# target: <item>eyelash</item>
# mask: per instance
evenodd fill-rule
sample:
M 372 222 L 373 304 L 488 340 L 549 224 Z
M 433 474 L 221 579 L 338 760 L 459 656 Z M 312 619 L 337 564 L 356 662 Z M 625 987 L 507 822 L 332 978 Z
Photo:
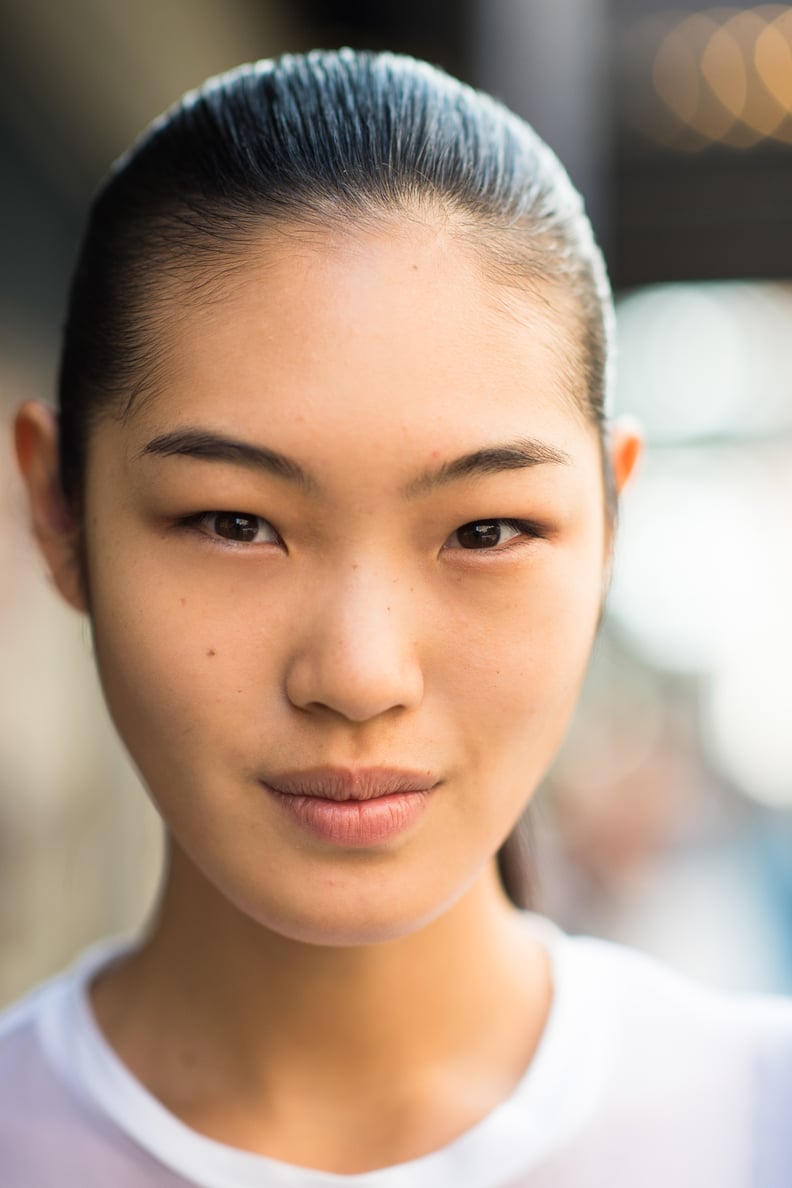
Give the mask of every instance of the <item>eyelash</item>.
M 254 544 L 276 544 L 284 547 L 283 541 L 271 523 L 261 516 L 240 511 L 215 511 L 196 513 L 179 520 L 177 526 L 202 533 L 214 541 L 221 542 L 222 547 L 246 548 Z M 493 517 L 465 522 L 452 532 L 443 545 L 443 551 L 451 551 L 469 554 L 501 552 L 507 551 L 499 541 L 491 547 L 467 548 L 463 545 L 449 546 L 448 542 L 454 537 L 458 538 L 467 529 L 483 529 L 497 527 L 500 532 L 504 528 L 511 529 L 522 537 L 522 542 L 512 537 L 518 544 L 545 537 L 546 533 L 541 526 L 529 521 L 511 518 Z M 270 541 L 240 540 L 222 536 L 217 530 L 210 531 L 206 522 L 223 517 L 255 522 L 256 534 L 266 527 L 270 528 L 275 539 Z M 485 533 L 480 531 L 477 538 L 484 539 Z

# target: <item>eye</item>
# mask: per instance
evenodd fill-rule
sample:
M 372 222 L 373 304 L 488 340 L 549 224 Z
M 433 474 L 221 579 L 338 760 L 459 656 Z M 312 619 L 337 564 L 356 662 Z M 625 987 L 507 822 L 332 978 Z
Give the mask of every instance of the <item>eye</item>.
M 242 544 L 282 543 L 276 531 L 269 522 L 259 516 L 243 512 L 212 511 L 191 518 L 189 523 L 210 535 L 230 542 Z
M 528 522 L 508 519 L 488 519 L 466 523 L 456 530 L 447 540 L 444 547 L 471 550 L 492 550 L 518 537 L 535 537 L 539 535 L 538 530 Z

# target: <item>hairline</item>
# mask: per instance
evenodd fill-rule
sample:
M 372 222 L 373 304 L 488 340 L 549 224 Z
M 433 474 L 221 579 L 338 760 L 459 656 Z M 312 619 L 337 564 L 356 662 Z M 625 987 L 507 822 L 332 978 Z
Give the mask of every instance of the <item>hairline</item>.
M 564 337 L 574 350 L 571 362 L 563 350 L 556 358 L 562 378 L 558 389 L 568 397 L 568 406 L 589 423 L 603 424 L 587 374 L 586 336 L 590 320 L 585 307 L 585 288 L 571 269 L 562 272 L 543 236 L 495 221 L 489 226 L 484 217 L 436 194 L 415 193 L 408 202 L 399 198 L 387 203 L 369 199 L 358 206 L 343 200 L 295 207 L 292 213 L 263 211 L 240 218 L 240 212 L 223 212 L 228 222 L 221 247 L 215 247 L 205 235 L 197 246 L 195 232 L 181 243 L 164 244 L 160 257 L 150 263 L 138 297 L 146 293 L 146 313 L 136 312 L 138 337 L 149 339 L 125 395 L 120 384 L 114 398 L 99 408 L 93 424 L 99 424 L 105 415 L 126 421 L 141 406 L 165 392 L 169 334 L 175 333 L 181 310 L 210 306 L 227 298 L 229 281 L 247 272 L 253 252 L 257 252 L 259 261 L 267 261 L 261 246 L 277 236 L 323 244 L 337 236 L 353 239 L 387 230 L 406 220 L 426 224 L 432 219 L 464 249 L 490 284 L 498 311 L 513 318 L 521 300 L 532 299 L 563 327 Z M 505 233 L 518 248 L 507 253 L 502 245 Z M 603 345 L 606 352 L 608 327 L 603 317 Z M 176 311 L 175 317 L 167 315 L 169 306 Z

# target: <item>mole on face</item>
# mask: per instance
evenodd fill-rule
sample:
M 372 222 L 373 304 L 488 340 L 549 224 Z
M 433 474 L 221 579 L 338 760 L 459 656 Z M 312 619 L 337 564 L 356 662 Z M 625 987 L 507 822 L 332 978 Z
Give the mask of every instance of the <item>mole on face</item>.
M 214 657 L 216 654 L 215 649 L 211 648 L 207 649 L 206 654 L 209 657 Z

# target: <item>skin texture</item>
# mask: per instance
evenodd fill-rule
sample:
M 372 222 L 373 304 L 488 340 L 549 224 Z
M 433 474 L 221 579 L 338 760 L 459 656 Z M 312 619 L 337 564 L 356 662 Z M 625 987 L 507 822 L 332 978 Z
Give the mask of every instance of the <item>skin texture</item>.
M 374 233 L 268 237 L 206 302 L 173 303 L 164 389 L 140 400 L 126 421 L 107 418 L 94 430 L 86 479 L 84 538 L 96 655 L 111 714 L 171 832 L 172 858 L 161 909 L 144 949 L 95 988 L 95 1009 L 109 1040 L 144 1083 L 187 1122 L 222 1140 L 305 1165 L 352 1173 L 414 1157 L 452 1139 L 505 1097 L 526 1068 L 544 1025 L 552 992 L 544 951 L 499 888 L 493 857 L 550 762 L 571 716 L 600 614 L 610 549 L 596 431 L 577 408 L 564 361 L 574 355 L 571 324 L 545 300 L 496 288 L 474 256 L 439 226 L 404 222 Z M 299 825 L 261 785 L 285 772 L 327 765 L 348 771 L 385 765 L 424 773 L 434 784 L 416 821 L 383 844 L 349 847 L 318 838 Z M 78 610 L 86 607 L 73 552 L 76 531 L 58 494 L 53 422 L 40 406 L 25 406 L 16 425 L 19 459 L 30 490 L 34 525 L 58 586 Z M 151 442 L 187 430 L 222 436 L 285 454 L 310 477 L 303 486 L 248 461 L 152 453 Z M 428 477 L 460 456 L 529 439 L 565 459 L 430 481 Z M 461 548 L 460 526 L 499 518 L 531 522 L 531 531 L 502 528 L 503 542 L 486 549 Z M 212 511 L 261 517 L 252 543 L 229 543 Z M 637 455 L 637 438 L 625 430 L 611 437 L 617 485 L 623 486 Z

